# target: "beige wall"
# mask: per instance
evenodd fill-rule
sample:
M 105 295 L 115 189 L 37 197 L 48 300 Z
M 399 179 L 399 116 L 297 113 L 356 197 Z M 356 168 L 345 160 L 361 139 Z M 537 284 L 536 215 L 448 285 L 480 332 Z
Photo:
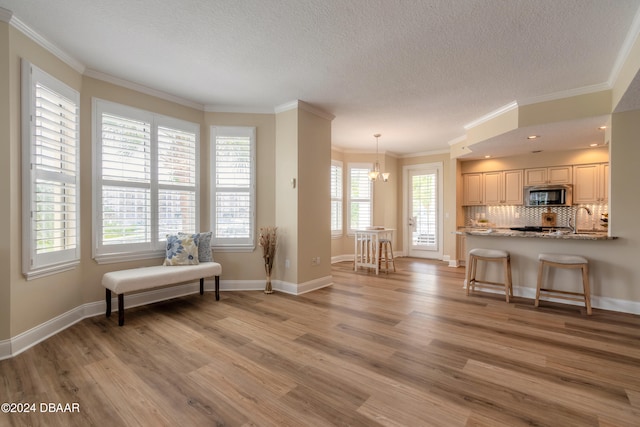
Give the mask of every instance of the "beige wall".
M 331 121 L 308 110 L 303 103 L 299 106 L 276 114 L 276 217 L 281 237 L 277 261 L 279 277 L 289 284 L 302 285 L 317 279 L 331 277 L 330 203 L 329 178 L 331 155 Z M 320 258 L 320 264 L 312 263 L 312 259 Z M 295 187 L 291 183 L 295 178 Z
M 331 245 L 330 214 L 330 189 L 331 135 L 331 121 L 301 108 L 298 114 L 298 173 L 299 179 L 298 202 L 298 233 L 297 231 L 299 261 L 298 280 L 294 283 L 303 284 L 313 280 L 331 276 L 331 265 L 330 261 Z M 320 257 L 320 264 L 312 265 L 311 259 Z
M 496 158 L 467 161 L 462 161 L 460 167 L 461 173 L 468 173 L 494 171 L 518 169 L 584 164 L 609 162 L 609 146 L 578 150 L 546 152 L 500 158 Z
M 534 125 L 573 120 L 583 118 L 604 115 L 611 113 L 611 90 L 606 90 L 597 92 L 549 101 L 531 104 L 519 107 L 519 127 L 522 128 Z
M 298 283 L 298 241 L 297 237 L 298 223 L 299 184 L 298 167 L 298 109 L 293 109 L 276 114 L 276 145 L 275 149 L 276 161 L 275 165 L 276 179 L 275 211 L 279 235 L 278 251 L 276 255 L 277 268 L 276 272 L 279 278 L 289 283 Z M 291 180 L 296 179 L 296 187 L 292 189 Z

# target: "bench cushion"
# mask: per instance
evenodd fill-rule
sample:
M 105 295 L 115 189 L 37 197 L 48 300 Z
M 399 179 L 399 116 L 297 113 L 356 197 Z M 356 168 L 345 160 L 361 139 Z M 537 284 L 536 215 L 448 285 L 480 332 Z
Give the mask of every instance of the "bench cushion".
M 197 280 L 203 278 L 218 276 L 222 274 L 222 269 L 221 264 L 214 262 L 205 262 L 195 265 L 173 266 L 167 266 L 163 265 L 122 270 L 105 273 L 102 279 L 102 285 L 117 294 L 134 291 L 149 289 L 162 286 Z

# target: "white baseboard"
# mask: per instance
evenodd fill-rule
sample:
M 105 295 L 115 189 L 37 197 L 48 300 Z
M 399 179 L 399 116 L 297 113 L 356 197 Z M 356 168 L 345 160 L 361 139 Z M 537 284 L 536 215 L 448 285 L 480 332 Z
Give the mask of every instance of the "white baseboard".
M 350 261 L 353 262 L 354 258 L 354 255 L 352 254 L 350 255 L 340 255 L 332 257 L 331 258 L 331 263 L 334 264 L 334 263 Z
M 6 359 L 12 357 L 11 346 L 11 341 L 10 339 L 8 340 L 4 340 L 0 341 L 0 360 Z
M 106 304 L 103 300 L 84 304 L 45 322 L 8 340 L 0 341 L 0 361 L 17 355 L 78 322 L 86 318 L 106 314 Z M 199 282 L 151 290 L 125 296 L 124 301 L 125 309 L 149 304 L 200 292 L 199 291 Z M 273 290 L 295 295 L 298 295 L 332 285 L 332 275 L 300 284 L 289 283 L 276 280 L 272 281 Z M 220 280 L 220 291 L 231 291 L 264 290 L 265 280 L 237 281 L 228 281 Z M 207 292 L 215 291 L 215 280 L 205 280 L 203 289 Z M 112 312 L 117 311 L 117 296 L 112 301 Z
M 593 308 L 639 315 L 640 313 L 640 302 L 630 301 L 591 295 L 591 304 Z M 535 299 L 536 288 L 524 287 L 513 287 L 514 296 L 530 299 L 532 304 Z M 584 302 L 559 299 L 549 297 L 545 297 L 540 301 L 548 301 L 577 306 L 584 306 Z M 504 294 L 503 290 L 488 288 L 483 288 L 482 292 Z M 463 285 L 463 289 L 466 289 L 467 283 L 465 279 Z

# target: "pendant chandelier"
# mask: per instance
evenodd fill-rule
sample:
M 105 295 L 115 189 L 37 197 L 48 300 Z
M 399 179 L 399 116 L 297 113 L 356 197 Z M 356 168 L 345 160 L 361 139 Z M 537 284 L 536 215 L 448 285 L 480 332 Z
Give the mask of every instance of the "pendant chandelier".
M 383 182 L 387 182 L 391 173 L 385 172 L 380 172 L 380 166 L 378 158 L 378 139 L 382 134 L 375 134 L 373 135 L 376 139 L 376 161 L 373 170 L 369 173 L 369 177 L 371 181 L 377 181 L 380 176 Z

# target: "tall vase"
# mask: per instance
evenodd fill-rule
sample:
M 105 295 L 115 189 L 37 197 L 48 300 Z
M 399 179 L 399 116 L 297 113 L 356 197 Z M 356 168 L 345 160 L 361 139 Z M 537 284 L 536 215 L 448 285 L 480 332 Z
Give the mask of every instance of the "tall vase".
M 271 283 L 271 269 L 268 264 L 265 264 L 265 268 L 267 276 L 266 279 L 266 283 L 264 291 L 265 294 L 269 294 L 273 293 L 273 291 Z

